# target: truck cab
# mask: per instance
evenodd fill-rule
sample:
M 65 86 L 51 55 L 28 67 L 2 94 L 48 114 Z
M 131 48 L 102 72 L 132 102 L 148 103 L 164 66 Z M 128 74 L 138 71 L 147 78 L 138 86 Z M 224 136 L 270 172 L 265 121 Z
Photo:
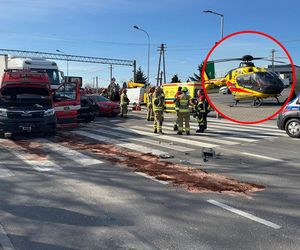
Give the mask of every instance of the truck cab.
M 60 71 L 55 61 L 48 60 L 44 58 L 38 57 L 23 57 L 8 55 L 0 55 L 0 78 L 5 70 L 10 70 L 8 69 L 17 70 L 30 70 L 34 71 L 43 70 L 47 73 L 51 86 L 51 89 L 56 89 L 61 85 L 64 75 L 63 77 L 63 72 Z
M 30 132 L 42 132 L 48 134 L 54 134 L 56 131 L 56 117 L 52 99 L 52 93 L 49 79 L 46 72 L 15 70 L 6 70 L 2 78 L 0 89 L 0 137 L 7 133 Z

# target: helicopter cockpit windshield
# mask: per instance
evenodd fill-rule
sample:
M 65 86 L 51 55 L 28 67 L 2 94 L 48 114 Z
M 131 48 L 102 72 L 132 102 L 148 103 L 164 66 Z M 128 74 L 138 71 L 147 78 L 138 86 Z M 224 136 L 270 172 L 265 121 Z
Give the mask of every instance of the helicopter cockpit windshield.
M 267 94 L 280 94 L 284 88 L 283 82 L 282 82 L 276 74 L 269 72 L 254 72 L 256 73 L 249 74 L 245 74 L 237 77 L 236 79 L 239 85 L 242 87 L 256 91 Z

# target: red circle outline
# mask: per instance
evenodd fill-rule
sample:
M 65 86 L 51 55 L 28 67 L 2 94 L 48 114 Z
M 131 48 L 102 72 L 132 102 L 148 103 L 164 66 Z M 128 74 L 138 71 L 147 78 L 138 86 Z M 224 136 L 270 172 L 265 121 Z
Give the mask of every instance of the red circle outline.
M 287 105 L 293 94 L 296 82 L 295 69 L 293 61 L 289 53 L 283 45 L 273 37 L 265 33 L 257 31 L 251 30 L 242 30 L 244 31 L 240 31 L 229 34 L 219 41 L 212 47 L 207 55 L 203 64 L 201 75 L 202 77 L 202 86 L 204 90 L 205 95 L 207 99 L 210 104 L 214 109 L 216 111 L 223 117 L 227 119 L 236 123 L 243 124 L 256 124 L 261 123 L 267 121 L 271 119 L 280 113 L 286 105 Z M 286 101 L 279 110 L 272 115 L 264 119 L 256 121 L 251 122 L 243 121 L 239 121 L 229 117 L 220 112 L 211 101 L 206 90 L 205 85 L 204 73 L 206 66 L 208 60 L 213 51 L 225 40 L 229 38 L 241 34 L 253 34 L 260 35 L 266 37 L 270 39 L 279 45 L 284 51 L 288 57 L 289 60 L 292 67 L 292 81 L 293 79 L 292 88 L 290 94 Z

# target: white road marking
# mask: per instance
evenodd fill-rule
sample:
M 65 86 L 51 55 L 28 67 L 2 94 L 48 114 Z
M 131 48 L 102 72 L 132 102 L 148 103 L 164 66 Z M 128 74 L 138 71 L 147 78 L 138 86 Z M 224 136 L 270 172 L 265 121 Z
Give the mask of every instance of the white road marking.
M 170 149 L 181 152 L 190 152 L 196 150 L 191 148 L 175 145 L 170 145 L 170 143 L 168 143 L 156 140 L 152 140 L 147 138 L 140 137 L 136 137 L 136 135 L 132 134 L 131 135 L 122 133 L 114 132 L 112 130 L 118 130 L 115 128 L 111 130 L 106 130 L 105 129 L 105 133 L 108 134 L 120 137 L 120 138 L 124 138 L 132 141 L 136 141 L 141 142 L 152 145 L 156 147 L 161 147 Z M 111 129 L 110 127 L 98 125 L 98 127 L 104 128 L 103 127 Z M 95 130 L 98 131 L 100 130 Z
M 212 124 L 208 123 L 208 130 L 214 129 L 218 132 L 225 132 L 236 133 L 235 131 L 245 134 L 246 137 L 250 137 L 249 136 L 265 138 L 270 137 L 270 134 L 278 136 L 285 136 L 285 133 L 280 130 L 272 130 L 268 131 L 256 130 L 258 129 L 254 127 L 248 128 L 243 127 L 245 126 L 233 125 L 217 124 Z M 196 125 L 191 124 L 190 127 L 194 129 L 198 129 L 198 125 L 194 124 Z M 173 127 L 173 124 L 168 122 L 163 123 L 166 125 L 172 125 Z
M 219 145 L 208 143 L 198 141 L 194 141 L 190 139 L 187 138 L 187 139 L 171 136 L 165 135 L 160 135 L 149 132 L 139 130 L 137 129 L 141 129 L 141 127 L 135 126 L 133 126 L 134 129 L 120 128 L 122 127 L 120 127 L 114 129 L 126 132 L 130 132 L 131 131 L 135 133 L 152 137 L 156 137 L 157 139 L 161 139 L 175 142 L 180 143 L 186 144 L 194 146 L 207 147 L 213 148 L 214 147 L 218 147 Z
M 38 155 L 25 152 L 24 148 L 18 145 L 14 146 L 16 147 L 5 146 L 5 147 L 8 151 L 27 164 L 31 166 L 34 170 L 42 172 L 48 171 L 52 171 L 61 170 L 61 167 L 56 164 L 48 159 L 32 160 L 31 159 L 36 156 L 36 157 L 40 157 Z
M 134 143 L 118 143 L 115 145 L 122 147 L 133 150 L 144 153 L 150 153 L 157 156 L 166 155 L 168 155 L 168 153 L 166 152 L 154 149 L 139 145 L 138 145 Z
M 95 134 L 92 134 L 88 132 L 76 130 L 77 131 L 72 131 L 72 133 L 73 133 L 84 136 L 94 139 L 95 139 L 102 142 L 109 142 L 113 139 L 108 137 Z M 93 136 L 95 137 L 92 137 Z
M 24 153 L 26 152 L 21 152 L 11 151 L 13 154 L 23 161 L 29 165 L 34 169 L 41 172 L 52 171 L 61 170 L 62 168 L 53 162 L 49 160 L 29 160 L 26 158 L 31 158 L 32 156 L 32 154 Z
M 208 118 L 208 122 L 212 122 L 216 123 L 227 124 L 237 125 L 244 126 L 253 127 L 251 126 L 266 128 L 274 129 L 273 128 L 277 129 L 279 128 L 275 125 L 268 123 L 265 122 L 263 123 L 258 124 L 260 125 L 256 124 L 241 124 L 229 121 L 225 119 L 218 119 L 220 120 L 216 119 Z
M 166 155 L 168 155 L 168 153 L 163 151 L 157 150 L 151 148 L 138 145 L 134 143 L 126 143 L 119 140 L 112 139 L 108 137 L 102 136 L 88 132 L 84 131 L 73 131 L 72 133 L 78 134 L 84 136 L 100 141 L 105 141 L 102 139 L 107 139 L 105 140 L 111 142 L 120 147 L 121 147 L 133 150 L 144 153 L 150 153 L 157 156 Z
M 165 185 L 170 183 L 166 181 L 159 180 L 153 177 L 141 172 L 134 172 L 137 174 L 144 177 L 152 180 L 159 183 Z
M 245 126 L 239 125 L 241 126 L 236 125 L 232 125 L 230 124 L 226 125 L 218 124 L 209 124 L 208 126 L 216 128 L 220 128 L 220 127 L 224 129 L 233 130 L 237 129 L 241 131 L 250 131 L 254 132 L 254 131 L 260 134 L 268 134 L 277 135 L 281 136 L 284 135 L 284 132 L 278 129 L 256 128 L 258 127 L 252 126 Z
M 246 152 L 241 152 L 241 154 L 257 158 L 259 158 L 267 160 L 282 162 L 284 162 L 284 160 L 271 157 L 264 156 L 262 155 L 254 154 Z
M 65 157 L 80 164 L 81 165 L 85 166 L 103 163 L 103 162 L 99 160 L 88 156 L 77 151 L 58 144 L 57 143 L 53 143 L 46 140 L 39 141 L 44 142 L 43 147 L 44 147 Z
M 227 145 L 235 145 L 241 142 L 254 142 L 258 140 L 259 139 L 253 139 L 238 137 L 229 136 L 225 135 L 219 135 L 220 138 L 222 138 L 222 139 L 218 139 L 215 137 L 207 136 L 210 134 L 205 133 L 200 135 L 202 136 L 197 138 L 203 140 L 219 143 Z M 165 130 L 173 131 L 173 127 L 166 126 L 162 128 Z M 191 130 L 192 130 L 191 133 L 196 133 L 192 131 L 194 130 L 197 130 L 199 128 L 195 126 L 190 126 Z M 220 132 L 220 130 L 215 130 L 216 132 Z M 149 127 L 153 125 L 145 125 Z M 211 128 L 209 131 L 212 132 Z M 244 135 L 246 135 L 245 132 Z M 165 124 L 168 125 L 170 124 Z M 228 141 L 229 140 L 231 141 Z M 240 142 L 237 142 L 238 141 Z
M 15 250 L 15 249 L 12 244 L 5 231 L 2 225 L 0 223 L 0 249 L 7 250 Z
M 265 225 L 275 229 L 279 229 L 282 227 L 276 224 L 266 220 L 253 215 L 235 208 L 232 207 L 217 201 L 213 200 L 207 200 L 209 203 L 222 208 L 231 212 L 247 218 L 249 219 Z

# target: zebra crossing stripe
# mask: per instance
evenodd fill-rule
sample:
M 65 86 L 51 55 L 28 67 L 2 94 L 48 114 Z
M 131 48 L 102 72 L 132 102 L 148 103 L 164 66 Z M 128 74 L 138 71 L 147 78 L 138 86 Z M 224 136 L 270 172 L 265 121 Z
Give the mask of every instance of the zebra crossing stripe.
M 250 134 L 251 136 L 249 137 L 256 138 L 254 137 L 261 138 L 267 138 L 271 135 L 270 134 L 278 136 L 285 136 L 285 134 L 278 130 L 279 131 L 258 131 L 257 129 L 253 128 L 249 129 L 241 127 L 243 126 L 239 126 L 233 125 L 235 126 L 226 127 L 226 125 L 222 126 L 221 124 L 219 125 L 209 124 L 208 127 L 208 129 L 216 129 L 218 133 L 219 132 L 229 132 L 233 134 L 239 134 L 243 133 L 247 138 Z M 191 125 L 190 127 L 193 129 L 197 129 L 199 127 L 196 125 Z M 166 125 L 173 126 L 173 124 L 168 122 L 164 124 Z
M 206 140 L 210 142 L 214 142 L 223 144 L 228 145 L 235 145 L 242 142 L 254 142 L 258 140 L 256 139 L 252 139 L 241 137 L 237 137 L 229 136 L 222 134 L 220 134 L 216 133 L 223 139 L 219 139 L 214 136 L 211 135 L 213 134 L 209 134 L 206 132 L 207 133 L 199 134 L 202 137 L 197 137 L 202 140 Z M 163 130 L 173 131 L 173 127 L 168 126 L 164 126 Z M 197 130 L 199 128 L 197 127 L 191 126 L 190 128 L 193 130 Z M 151 127 L 153 125 L 147 125 L 147 127 Z M 217 132 L 219 131 L 215 131 L 213 132 Z M 211 130 L 208 131 L 212 132 Z
M 244 126 L 255 127 L 268 128 L 273 129 L 277 129 L 279 128 L 275 125 L 271 124 L 267 122 L 262 123 L 258 124 L 254 124 L 250 125 L 252 124 L 244 125 L 243 123 L 243 125 L 233 122 L 223 119 L 220 119 L 208 118 L 208 122 L 210 122 L 224 124 L 239 125 Z
M 119 139 L 121 140 L 128 140 L 140 142 L 147 144 L 149 144 L 157 147 L 158 146 L 164 148 L 171 149 L 180 152 L 190 152 L 196 150 L 191 148 L 190 148 L 172 144 L 161 141 L 155 140 L 150 139 L 141 137 L 135 137 L 138 135 L 130 134 L 119 133 L 114 131 L 111 131 L 116 129 L 114 127 L 112 130 L 110 127 L 98 125 L 98 127 L 104 128 L 103 127 L 111 129 L 111 130 L 105 130 L 104 134 L 109 134 L 123 139 Z M 96 130 L 97 132 L 101 132 L 103 130 Z
M 256 139 L 262 138 L 266 138 L 269 136 L 267 135 L 261 135 L 253 133 L 254 132 L 249 130 L 241 131 L 237 128 L 228 128 L 228 129 L 225 127 L 216 127 L 213 125 L 208 125 L 207 133 L 209 131 L 219 134 L 226 133 L 231 135 L 235 135 L 239 136 L 236 138 L 241 138 L 242 135 L 244 137 L 242 138 L 248 137 L 250 136 L 251 138 Z M 190 127 L 191 129 L 196 130 L 198 129 L 198 125 L 190 125 Z M 173 125 L 174 124 L 166 122 L 165 125 L 174 127 L 173 126 Z
M 157 139 L 161 139 L 175 142 L 180 143 L 186 144 L 194 146 L 206 147 L 210 147 L 211 148 L 219 146 L 220 145 L 215 144 L 202 142 L 198 141 L 193 141 L 195 140 L 181 138 L 177 136 L 177 137 L 165 135 L 159 135 L 149 132 L 138 130 L 142 127 L 134 126 L 131 128 L 123 128 L 119 127 L 114 129 L 119 130 L 125 132 L 132 132 L 138 134 L 152 137 L 156 137 Z
M 229 127 L 225 127 L 221 125 L 209 125 L 210 127 L 219 129 L 223 130 L 227 130 L 244 131 L 250 133 L 254 133 L 255 135 L 264 136 L 273 135 L 280 136 L 284 136 L 286 135 L 279 130 L 275 131 L 264 131 L 258 130 L 254 128 L 253 129 L 249 129 L 241 127 L 232 127 L 234 126 Z
M 32 157 L 32 154 L 27 154 L 29 153 L 19 151 L 19 152 L 10 149 L 11 153 L 12 153 L 21 160 L 32 167 L 34 169 L 37 171 L 43 172 L 46 171 L 52 171 L 61 170 L 61 167 L 49 160 L 29 160 L 27 159 Z
M 34 154 L 27 153 L 25 148 L 22 147 L 18 145 L 11 141 L 9 142 L 14 145 L 13 146 L 7 145 L 4 146 L 4 148 L 21 160 L 33 168 L 34 170 L 42 172 L 59 170 L 62 168 L 50 160 L 48 159 L 31 159 L 34 157 L 38 157 L 38 155 Z
M 253 125 L 251 126 L 247 125 L 229 124 L 224 124 L 224 127 L 230 128 L 233 127 L 241 129 L 245 129 L 254 130 L 260 132 L 265 132 L 263 131 L 270 133 L 270 132 L 273 133 L 283 134 L 285 133 L 277 128 L 274 128 L 260 127 Z M 217 126 L 222 124 L 220 123 L 215 123 L 213 122 L 209 124 L 212 125 Z
M 100 141 L 103 141 L 103 138 L 108 139 L 110 143 L 111 142 L 120 147 L 122 147 L 128 149 L 133 150 L 144 153 L 150 153 L 157 156 L 166 155 L 168 155 L 168 153 L 163 151 L 158 150 L 143 146 L 138 145 L 133 143 L 127 143 L 122 142 L 119 140 L 112 139 L 108 137 L 97 135 L 97 134 L 84 131 L 74 131 L 71 133 L 73 133 L 87 137 Z
M 99 160 L 88 156 L 77 151 L 58 144 L 57 143 L 53 143 L 49 141 L 45 140 L 41 140 L 39 141 L 44 142 L 43 147 L 44 148 L 51 150 L 51 151 L 59 154 L 81 165 L 85 166 L 103 163 L 103 162 Z
M 253 131 L 261 133 L 268 133 L 277 134 L 282 135 L 280 134 L 285 134 L 285 132 L 278 129 L 266 128 L 258 127 L 254 125 L 252 126 L 241 125 L 232 123 L 230 124 L 224 123 L 217 123 L 213 122 L 209 123 L 208 121 L 208 127 L 211 127 L 222 128 L 222 130 L 228 129 L 229 130 L 248 131 Z M 198 125 L 197 123 L 191 122 L 190 125 L 198 127 Z M 171 124 L 173 123 L 167 122 L 163 124 Z

